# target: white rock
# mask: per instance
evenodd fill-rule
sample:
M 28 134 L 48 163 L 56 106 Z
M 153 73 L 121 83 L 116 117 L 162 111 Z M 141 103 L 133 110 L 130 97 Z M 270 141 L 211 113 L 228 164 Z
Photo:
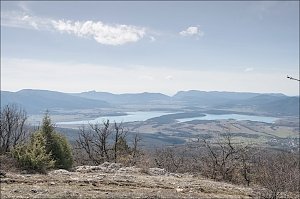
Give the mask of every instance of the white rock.
M 51 171 L 50 174 L 59 174 L 70 175 L 70 172 L 64 169 L 59 169 L 57 170 Z
M 165 175 L 166 174 L 166 170 L 165 169 L 155 168 L 149 168 L 149 173 L 152 175 Z
M 178 192 L 182 192 L 184 190 L 181 188 L 176 188 L 177 193 Z

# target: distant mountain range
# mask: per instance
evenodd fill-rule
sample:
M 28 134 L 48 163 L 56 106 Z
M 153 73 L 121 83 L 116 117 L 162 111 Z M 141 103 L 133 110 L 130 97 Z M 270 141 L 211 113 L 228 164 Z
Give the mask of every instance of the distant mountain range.
M 90 99 L 99 100 L 103 100 L 108 102 L 112 104 L 139 104 L 152 103 L 166 101 L 170 101 L 172 98 L 169 96 L 159 93 L 147 93 L 149 92 L 139 93 L 119 94 L 114 94 L 106 92 L 87 91 L 89 92 L 75 93 L 71 94 L 71 95 L 85 98 Z
M 290 97 L 280 94 L 261 94 L 251 98 L 243 100 L 236 101 L 221 105 L 217 106 L 217 108 L 225 108 L 229 109 L 236 108 L 249 108 L 256 111 L 268 113 L 274 115 L 288 115 L 286 116 L 293 115 L 298 115 L 299 117 L 299 96 L 297 97 Z
M 213 106 L 239 100 L 245 100 L 259 95 L 259 93 L 253 93 L 233 92 L 223 92 L 213 91 L 209 92 L 203 91 L 192 90 L 188 91 L 180 91 L 175 94 L 172 98 L 186 104 L 191 105 L 212 106 Z
M 225 92 L 211 91 L 211 92 L 192 90 L 188 91 L 180 91 L 173 96 L 169 96 L 159 93 L 150 93 L 146 92 L 142 93 L 118 94 L 115 94 L 107 92 L 101 92 L 91 91 L 79 93 L 66 93 L 44 90 L 25 89 L 17 92 L 1 91 L 1 107 L 9 103 L 14 103 L 19 104 L 23 107 L 30 113 L 35 113 L 43 111 L 47 109 L 79 109 L 102 108 L 106 108 L 113 107 L 117 105 L 137 105 L 166 104 L 179 104 L 192 107 L 193 106 L 224 109 L 243 108 L 249 108 L 256 111 L 269 113 L 275 115 L 299 115 L 299 96 L 295 97 L 292 97 L 281 94 L 267 94 L 243 92 Z
M 24 89 L 17 92 L 1 91 L 1 107 L 7 104 L 11 103 L 15 103 L 21 105 L 27 112 L 32 113 L 37 113 L 49 109 L 82 109 L 97 108 L 110 107 L 109 103 L 101 100 L 96 100 L 79 97 L 75 96 L 65 93 L 53 91 L 41 90 Z

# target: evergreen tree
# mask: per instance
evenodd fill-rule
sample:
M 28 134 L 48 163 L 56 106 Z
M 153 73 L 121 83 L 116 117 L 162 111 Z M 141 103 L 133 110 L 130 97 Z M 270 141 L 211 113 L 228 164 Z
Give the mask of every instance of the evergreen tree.
M 52 159 L 55 160 L 55 167 L 58 168 L 65 169 L 69 169 L 72 167 L 73 161 L 72 152 L 71 147 L 66 138 L 62 135 L 56 132 L 49 116 L 48 112 L 44 116 L 42 125 L 41 130 L 42 135 L 45 137 L 46 143 L 46 149 L 47 153 L 51 154 Z
M 51 153 L 47 153 L 46 148 L 46 141 L 44 137 L 41 133 L 37 132 L 31 136 L 30 142 L 26 145 L 18 145 L 12 152 L 14 157 L 15 157 L 22 168 L 32 171 L 36 171 L 44 173 L 49 169 L 54 167 L 55 163 L 55 162 L 51 157 Z

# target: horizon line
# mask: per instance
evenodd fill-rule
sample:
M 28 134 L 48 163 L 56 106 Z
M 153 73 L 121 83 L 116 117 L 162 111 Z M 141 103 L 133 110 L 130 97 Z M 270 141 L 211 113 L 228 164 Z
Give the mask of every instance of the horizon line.
M 192 89 L 188 90 L 179 90 L 172 95 L 164 93 L 165 92 L 151 92 L 147 91 L 139 92 L 125 92 L 117 93 L 106 91 L 101 91 L 91 90 L 76 92 L 68 92 L 56 90 L 40 89 L 28 88 L 24 88 L 16 91 L 6 90 L 4 90 L 0 89 L 0 91 L 17 93 L 18 92 L 25 90 L 45 91 L 56 92 L 58 92 L 68 94 L 77 94 L 87 92 L 106 93 L 115 94 L 113 95 L 132 94 L 143 94 L 147 93 L 152 94 L 162 94 L 171 97 L 179 93 L 180 92 L 189 92 L 193 91 L 200 92 L 208 92 L 206 93 L 215 92 L 234 93 L 243 93 L 262 94 L 280 94 L 291 97 L 296 96 L 296 97 L 300 95 L 288 95 L 283 93 L 277 92 L 279 93 L 272 92 L 268 93 L 264 92 L 260 92 L 242 91 L 231 91 L 209 90 L 211 91 L 203 90 Z

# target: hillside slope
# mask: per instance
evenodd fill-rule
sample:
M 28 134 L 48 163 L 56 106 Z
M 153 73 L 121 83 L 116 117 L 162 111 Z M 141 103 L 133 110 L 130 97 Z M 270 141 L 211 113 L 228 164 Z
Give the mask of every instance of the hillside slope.
M 159 105 L 162 107 L 168 105 L 179 105 L 198 108 L 203 107 L 214 109 L 249 109 L 256 112 L 261 112 L 276 116 L 299 116 L 299 96 L 295 97 L 286 96 L 282 94 L 264 94 L 254 93 L 232 92 L 225 92 L 211 91 L 211 92 L 192 90 L 188 91 L 180 91 L 172 97 L 159 93 L 147 93 L 149 92 L 139 93 L 115 94 L 104 92 L 99 92 L 93 91 L 78 93 L 66 93 L 44 90 L 25 89 L 17 92 L 1 91 L 1 106 L 11 103 L 19 104 L 29 113 L 36 113 L 45 111 L 47 109 L 63 109 L 67 110 L 103 108 L 115 106 L 138 105 L 144 107 L 147 105 Z
M 104 163 L 99 166 L 80 166 L 76 168 L 74 172 L 69 172 L 65 170 L 55 170 L 50 172 L 46 175 L 34 174 L 23 174 L 7 173 L 5 178 L 1 178 L 1 190 L 2 198 L 16 198 L 20 197 L 25 198 L 257 198 L 258 191 L 253 188 L 239 186 L 221 182 L 217 182 L 203 178 L 194 176 L 187 174 L 179 174 L 169 173 L 162 169 L 156 168 L 151 168 L 145 172 L 141 169 L 133 167 L 123 167 L 119 164 L 111 163 Z
M 105 92 L 87 91 L 89 92 L 75 93 L 71 95 L 82 97 L 89 99 L 103 100 L 114 104 L 144 104 L 157 102 L 162 101 L 170 101 L 171 99 L 172 98 L 168 96 L 160 93 L 150 93 L 146 92 L 142 93 L 132 93 L 120 94 L 116 94 Z
M 175 94 L 172 98 L 175 100 L 177 100 L 190 105 L 213 106 L 230 102 L 238 100 L 245 100 L 256 96 L 260 94 L 256 93 L 236 92 L 228 92 L 210 91 L 206 91 L 191 90 L 187 91 L 180 91 Z
M 218 108 L 230 108 L 228 109 L 237 108 L 250 108 L 256 111 L 260 112 L 264 112 L 269 114 L 276 115 L 281 116 L 279 115 L 292 116 L 299 116 L 299 105 L 300 101 L 299 96 L 293 96 L 295 97 L 280 95 L 276 95 L 260 94 L 260 95 L 253 97 L 249 99 L 228 103 L 223 105 L 219 105 Z
M 80 109 L 97 108 L 108 107 L 110 106 L 107 102 L 99 100 L 88 99 L 80 97 L 70 95 L 70 94 L 60 92 L 44 90 L 39 90 L 25 89 L 17 92 L 1 91 L 1 106 L 5 105 L 9 103 L 15 103 L 21 105 L 27 112 L 32 113 L 36 113 L 41 111 L 45 111 L 47 109 L 61 109 L 59 108 L 68 109 Z

